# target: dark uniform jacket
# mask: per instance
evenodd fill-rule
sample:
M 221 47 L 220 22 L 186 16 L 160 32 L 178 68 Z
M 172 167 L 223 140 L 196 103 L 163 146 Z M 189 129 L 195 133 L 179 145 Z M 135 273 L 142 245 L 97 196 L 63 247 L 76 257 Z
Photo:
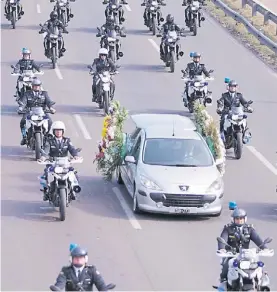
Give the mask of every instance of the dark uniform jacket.
M 50 98 L 47 91 L 37 91 L 39 92 L 31 91 L 27 91 L 19 101 L 20 105 L 21 105 L 25 108 L 37 107 L 41 107 L 46 108 L 46 107 L 51 108 L 51 106 L 55 104 Z
M 80 290 L 76 284 L 80 283 L 84 291 L 93 291 L 93 285 L 95 285 L 99 292 L 100 291 L 107 291 L 106 286 L 106 285 L 103 278 L 99 272 L 97 271 L 96 267 L 90 265 L 86 265 L 88 266 L 85 266 L 80 276 L 80 279 L 77 278 L 74 268 L 71 266 L 67 266 L 63 267 L 56 281 L 56 282 L 55 286 L 61 289 L 61 290 L 65 289 L 65 291 L 78 291 Z
M 229 224 L 225 225 L 223 230 L 220 236 L 222 238 L 232 247 L 237 249 L 237 252 L 239 252 L 240 243 L 243 249 L 248 249 L 250 244 L 250 241 L 253 241 L 259 248 L 263 243 L 263 241 L 258 234 L 255 229 L 254 229 L 252 224 L 245 224 L 241 227 L 237 227 L 233 224 Z M 219 242 L 218 245 L 218 249 L 225 249 L 225 245 Z
M 223 93 L 221 98 L 217 101 L 218 107 L 223 107 L 223 112 L 228 112 L 231 108 L 232 105 L 238 106 L 240 103 L 242 106 L 246 106 L 247 105 L 247 101 L 246 100 L 241 93 L 237 92 L 235 93 L 234 97 L 228 92 L 224 92 L 226 93 Z
M 192 62 L 187 64 L 187 68 L 185 70 L 185 74 L 192 78 L 197 75 L 202 75 L 203 73 L 206 77 L 210 77 L 210 75 L 204 64 L 194 63 L 196 62 Z
M 108 58 L 107 58 L 104 60 L 103 60 L 99 58 L 95 58 L 93 62 L 91 71 L 94 72 L 100 73 L 104 71 L 109 71 L 111 72 L 116 71 L 116 67 L 112 60 Z
M 36 71 L 40 72 L 40 68 L 36 63 L 34 60 L 29 59 L 25 60 L 26 59 L 23 59 L 19 60 L 15 66 L 14 72 L 15 71 L 17 73 L 21 73 L 25 70 L 31 70 L 35 69 Z
M 78 152 L 71 142 L 70 138 L 64 137 L 62 138 L 61 143 L 61 144 L 58 143 L 56 138 L 53 136 L 49 136 L 45 144 L 44 151 L 45 152 L 44 156 L 57 157 L 67 157 L 69 152 L 73 157 L 78 156 Z
M 43 26 L 42 29 L 42 30 L 49 29 L 47 30 L 52 31 L 54 27 L 58 27 L 59 30 L 66 31 L 66 29 L 62 22 L 60 20 L 56 19 L 57 20 L 53 20 L 49 19 L 51 20 L 46 21 Z
M 175 27 L 174 30 L 178 32 L 181 30 L 179 26 L 173 23 L 167 23 L 167 22 L 163 24 L 162 27 L 162 28 L 164 35 L 168 33 L 169 29 L 173 26 Z

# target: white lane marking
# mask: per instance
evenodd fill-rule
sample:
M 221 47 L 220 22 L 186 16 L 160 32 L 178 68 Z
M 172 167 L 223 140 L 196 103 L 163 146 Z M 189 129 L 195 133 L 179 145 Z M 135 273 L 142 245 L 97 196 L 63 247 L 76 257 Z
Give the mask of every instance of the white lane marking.
M 124 5 L 127 11 L 131 12 L 132 11 L 129 5 L 127 4 L 125 5 Z
M 79 138 L 79 135 L 78 130 L 77 130 L 75 125 L 72 119 L 70 118 L 69 117 L 68 122 L 70 125 L 75 135 Z
M 80 115 L 75 114 L 74 116 L 78 125 L 80 129 L 83 134 L 84 138 L 88 140 L 91 140 L 90 134 L 89 134 L 88 130 L 87 130 L 85 125 Z
M 37 11 L 37 13 L 40 14 L 41 13 L 41 9 L 39 4 L 36 5 Z
M 152 39 L 148 39 L 148 40 L 157 52 L 159 53 L 160 51 L 159 45 Z
M 263 155 L 252 146 L 246 146 L 250 151 L 253 155 L 255 155 L 258 160 L 264 164 L 264 166 L 268 168 L 273 174 L 277 176 L 277 168 L 274 167 Z
M 120 203 L 122 208 L 127 216 L 129 221 L 133 228 L 137 230 L 141 230 L 142 228 L 141 226 L 130 209 L 122 195 L 120 191 L 117 187 L 113 187 L 112 189 Z
M 40 209 L 54 209 L 54 207 L 50 206 L 41 206 Z
M 56 68 L 54 69 L 57 76 L 61 81 L 63 78 L 63 77 L 59 68 L 57 64 L 56 63 Z

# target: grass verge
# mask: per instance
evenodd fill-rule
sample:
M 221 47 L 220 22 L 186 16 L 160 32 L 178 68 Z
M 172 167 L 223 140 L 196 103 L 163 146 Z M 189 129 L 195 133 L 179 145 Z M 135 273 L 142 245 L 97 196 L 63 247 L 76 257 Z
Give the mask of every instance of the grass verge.
M 248 32 L 244 25 L 236 22 L 233 18 L 224 15 L 226 14 L 211 1 L 206 1 L 205 11 L 218 21 L 221 25 L 225 28 L 234 36 L 238 39 L 250 50 L 272 68 L 277 71 L 277 55 L 271 50 L 267 46 L 261 45 L 258 39 Z M 276 29 L 276 25 L 269 24 L 265 26 L 263 24 L 263 17 L 259 15 L 252 17 L 251 8 L 247 7 L 243 9 L 241 7 L 241 0 L 221 0 L 224 2 L 232 9 L 238 12 L 250 21 L 256 28 L 260 30 L 274 41 L 277 42 L 277 36 L 275 35 Z

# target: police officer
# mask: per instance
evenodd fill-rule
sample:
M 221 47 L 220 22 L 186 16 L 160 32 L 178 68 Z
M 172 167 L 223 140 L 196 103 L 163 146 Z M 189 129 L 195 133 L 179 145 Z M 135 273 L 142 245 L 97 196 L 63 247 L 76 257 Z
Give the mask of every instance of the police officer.
M 22 59 L 20 59 L 17 63 L 14 68 L 14 73 L 18 73 L 22 74 L 24 70 L 35 70 L 39 72 L 41 72 L 40 70 L 40 66 L 32 59 L 31 58 L 31 52 L 29 49 L 25 48 L 23 48 L 22 51 Z M 16 97 L 17 97 L 18 94 L 19 98 L 21 94 L 19 86 L 19 82 L 23 80 L 23 76 L 19 76 L 17 81 L 16 90 L 17 93 L 13 96 Z
M 26 130 L 25 126 L 26 124 L 26 116 L 28 112 L 31 107 L 41 107 L 45 109 L 47 107 L 52 112 L 50 113 L 55 113 L 55 109 L 51 107 L 55 104 L 50 98 L 47 91 L 45 91 L 41 90 L 41 87 L 42 83 L 38 78 L 34 78 L 32 84 L 32 90 L 25 93 L 23 97 L 19 99 L 18 103 L 20 104 L 21 110 L 23 112 L 27 111 L 23 116 L 20 122 L 20 127 L 22 135 L 21 145 L 25 145 L 27 141 Z M 48 114 L 45 115 L 49 118 L 48 123 L 48 129 L 50 129 L 52 124 L 52 120 Z
M 108 4 L 105 10 L 105 15 L 106 19 L 107 17 L 112 14 L 110 14 L 112 10 L 112 5 L 116 5 L 118 9 L 119 17 L 119 24 L 121 24 L 125 21 L 124 18 L 124 11 L 122 7 L 118 2 L 118 0 L 110 0 L 109 6 Z
M 252 241 L 259 247 L 263 249 L 267 248 L 263 243 L 263 241 L 258 234 L 254 228 L 252 224 L 246 224 L 247 220 L 247 214 L 245 210 L 236 208 L 232 214 L 233 222 L 230 224 L 225 225 L 221 234 L 220 237 L 226 241 L 226 243 L 236 250 L 236 252 L 239 252 L 240 247 L 244 249 L 248 249 L 251 241 Z M 228 268 L 228 260 L 226 260 L 223 265 L 222 271 L 220 275 L 220 279 L 221 283 L 227 280 Z M 219 241 L 218 246 L 218 250 L 225 252 L 225 245 Z
M 106 18 L 106 23 L 101 26 L 101 31 L 98 32 L 96 36 L 99 37 L 108 33 L 108 31 L 114 30 L 122 37 L 126 37 L 123 26 L 121 29 L 118 25 L 115 24 L 115 20 L 113 16 L 112 15 L 108 15 Z
M 162 25 L 161 29 L 163 33 L 162 40 L 161 38 L 160 51 L 160 59 L 163 60 L 164 58 L 164 51 L 163 49 L 164 45 L 164 41 L 169 30 L 173 31 L 180 32 L 181 30 L 179 26 L 175 24 L 173 15 L 169 14 L 168 14 L 166 18 L 166 22 Z M 178 52 L 176 55 L 178 56 Z
M 49 135 L 44 147 L 44 152 L 41 157 L 39 161 L 45 161 L 47 156 L 51 158 L 62 157 L 67 157 L 69 152 L 73 157 L 74 159 L 78 159 L 78 151 L 73 145 L 71 142 L 70 138 L 64 137 L 65 127 L 64 123 L 61 121 L 55 121 L 52 126 L 51 129 L 52 135 Z M 41 178 L 41 184 L 45 187 L 43 188 L 47 188 L 47 180 L 48 168 L 47 166 L 44 170 L 44 174 Z M 44 195 L 43 200 L 46 201 L 49 199 L 48 194 L 48 190 L 46 189 L 41 190 L 44 191 Z M 75 197 L 72 198 L 75 199 Z
M 39 33 L 41 34 L 47 31 L 48 33 L 45 37 L 44 41 L 45 55 L 46 57 L 50 57 L 50 47 L 49 32 L 51 32 L 56 26 L 59 30 L 59 38 L 58 42 L 59 48 L 59 57 L 62 57 L 64 52 L 66 51 L 64 44 L 63 38 L 61 34 L 61 32 L 65 33 L 69 33 L 68 32 L 63 24 L 58 18 L 58 14 L 56 11 L 52 11 L 50 14 L 50 19 L 45 22 Z
M 95 59 L 94 60 L 92 65 L 91 66 L 90 71 L 91 69 L 91 74 L 93 74 L 93 82 L 92 89 L 93 97 L 92 101 L 95 102 L 98 97 L 97 103 L 98 102 L 100 101 L 99 86 L 95 86 L 98 78 L 98 74 L 104 72 L 102 71 L 116 72 L 116 67 L 112 60 L 108 58 L 108 50 L 104 48 L 101 48 L 98 53 L 99 57 Z M 114 82 L 115 81 L 111 82 L 111 99 L 113 99 L 115 90 L 115 86 Z M 100 83 L 97 84 L 100 85 Z
M 74 16 L 71 12 L 70 2 L 75 2 L 75 0 L 67 0 L 66 4 L 67 18 L 69 22 L 72 17 L 73 19 L 73 15 Z M 50 0 L 50 2 L 55 2 L 55 0 Z M 66 25 L 67 27 L 67 24 Z
M 204 74 L 206 77 L 210 77 L 210 72 L 206 69 L 205 64 L 200 64 L 201 54 L 196 52 L 195 51 L 192 55 L 192 58 L 193 62 L 188 63 L 186 68 L 183 72 L 184 76 L 185 77 L 189 76 L 190 79 L 193 79 L 195 76 Z M 191 101 L 190 100 L 190 97 L 188 93 L 190 82 L 187 82 L 186 85 L 185 91 L 187 99 L 186 101 L 184 98 L 184 105 L 187 106 L 187 102 Z
M 224 118 L 226 114 L 230 111 L 233 104 L 237 106 L 240 104 L 245 107 L 247 107 L 248 112 L 250 112 L 254 111 L 248 106 L 248 103 L 241 93 L 237 92 L 238 84 L 235 80 L 230 80 L 232 81 L 229 81 L 227 89 L 228 91 L 222 94 L 221 98 L 217 101 L 217 113 L 222 116 L 221 117 L 220 124 L 220 129 L 221 135 L 224 135 L 224 128 L 223 130 L 224 124 Z
M 88 265 L 88 258 L 87 251 L 80 247 L 76 246 L 71 250 L 71 254 L 70 258 L 71 264 L 62 268 L 60 273 L 57 278 L 55 285 L 49 286 L 52 291 L 62 290 L 69 291 L 93 291 L 93 286 L 94 284 L 99 291 L 108 291 L 107 287 L 103 278 L 95 266 Z

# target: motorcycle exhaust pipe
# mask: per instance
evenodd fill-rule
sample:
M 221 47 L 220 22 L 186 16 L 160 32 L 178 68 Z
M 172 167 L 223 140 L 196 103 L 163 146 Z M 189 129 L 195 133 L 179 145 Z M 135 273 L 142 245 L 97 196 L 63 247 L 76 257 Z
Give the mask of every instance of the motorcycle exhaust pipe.
M 76 193 L 80 193 L 81 191 L 81 187 L 79 185 L 75 185 L 74 187 L 73 185 L 73 191 Z
M 185 54 L 184 53 L 183 51 L 180 51 L 179 54 L 181 57 Z
M 201 21 L 205 21 L 205 17 L 202 16 L 200 19 Z
M 160 22 L 164 22 L 164 18 L 161 17 L 160 20 Z
M 64 53 L 66 50 L 67 49 L 63 48 L 60 50 Z
M 119 52 L 118 55 L 119 57 L 123 57 L 124 53 L 123 55 L 123 52 Z
M 69 17 L 72 18 L 74 17 L 74 14 L 70 14 Z

